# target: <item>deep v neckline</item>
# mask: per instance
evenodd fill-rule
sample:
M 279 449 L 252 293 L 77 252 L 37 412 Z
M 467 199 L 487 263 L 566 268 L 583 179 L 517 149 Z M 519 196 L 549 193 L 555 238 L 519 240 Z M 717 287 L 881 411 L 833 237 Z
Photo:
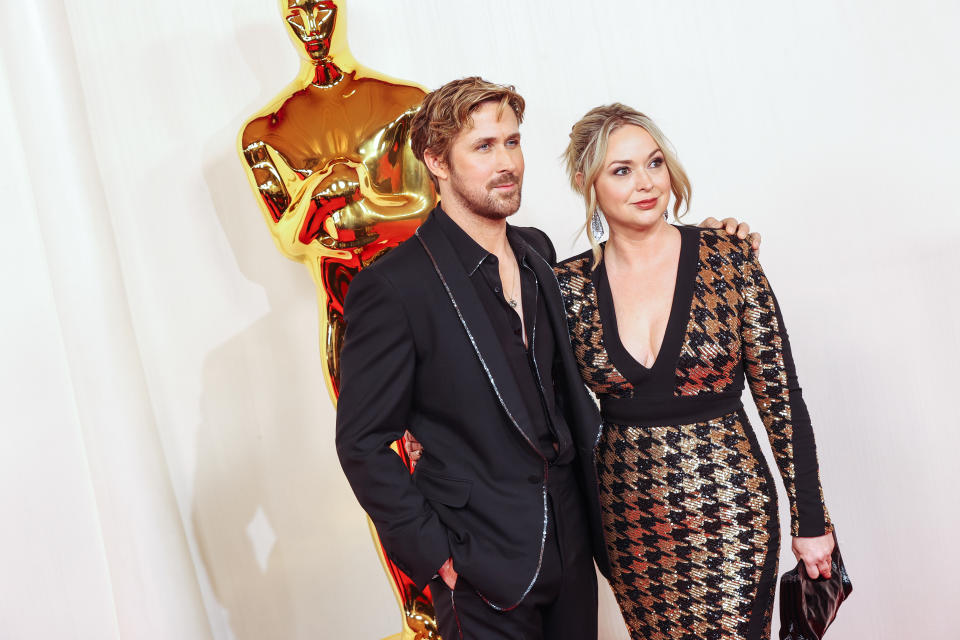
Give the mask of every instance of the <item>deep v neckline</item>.
M 650 367 L 646 367 L 634 358 L 624 346 L 620 336 L 612 294 L 604 259 L 593 272 L 593 276 L 602 330 L 603 344 L 611 363 L 627 380 L 636 385 L 649 379 L 655 373 L 674 368 L 680 353 L 681 344 L 687 323 L 682 321 L 689 316 L 699 255 L 698 248 L 700 231 L 698 227 L 676 226 L 682 237 L 671 306 L 659 351 Z M 672 379 L 667 382 L 672 385 Z

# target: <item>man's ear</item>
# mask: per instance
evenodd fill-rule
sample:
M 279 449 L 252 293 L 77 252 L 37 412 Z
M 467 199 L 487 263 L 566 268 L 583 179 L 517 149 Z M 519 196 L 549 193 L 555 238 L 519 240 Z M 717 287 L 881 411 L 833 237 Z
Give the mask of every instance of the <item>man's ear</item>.
M 440 181 L 449 179 L 449 171 L 445 159 L 428 149 L 424 151 L 424 162 L 431 173 Z

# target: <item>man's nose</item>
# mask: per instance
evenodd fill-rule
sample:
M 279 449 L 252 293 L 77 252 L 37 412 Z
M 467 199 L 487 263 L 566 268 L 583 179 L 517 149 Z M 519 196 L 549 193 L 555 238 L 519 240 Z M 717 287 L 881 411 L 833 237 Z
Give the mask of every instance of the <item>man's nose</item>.
M 516 151 L 512 149 L 508 149 L 503 146 L 497 146 L 497 169 L 500 171 L 507 171 L 514 172 L 517 166 Z

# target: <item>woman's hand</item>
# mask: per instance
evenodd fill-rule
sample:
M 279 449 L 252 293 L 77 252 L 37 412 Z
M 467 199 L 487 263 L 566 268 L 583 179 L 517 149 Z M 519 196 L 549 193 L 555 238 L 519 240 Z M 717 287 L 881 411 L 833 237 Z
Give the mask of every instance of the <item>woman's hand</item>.
M 826 578 L 831 578 L 831 555 L 835 544 L 832 532 L 816 537 L 792 537 L 792 550 L 797 559 L 803 562 L 810 578 L 816 579 L 821 575 Z
M 411 470 L 416 466 L 422 454 L 423 449 L 419 441 L 415 439 L 409 431 L 405 431 L 403 438 L 403 443 L 406 454 L 410 461 Z
M 452 556 L 446 560 L 439 570 L 438 573 L 449 589 L 453 591 L 455 588 L 456 583 L 458 579 L 458 574 L 454 569 Z

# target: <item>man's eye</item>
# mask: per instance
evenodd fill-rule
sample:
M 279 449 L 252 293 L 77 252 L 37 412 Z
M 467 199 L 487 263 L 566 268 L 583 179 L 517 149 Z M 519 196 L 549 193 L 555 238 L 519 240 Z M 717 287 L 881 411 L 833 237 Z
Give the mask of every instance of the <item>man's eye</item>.
M 520 142 L 519 140 L 514 139 L 512 140 L 508 140 L 507 142 L 507 146 L 510 147 L 515 147 L 519 146 Z
M 488 143 L 484 143 L 477 146 L 476 149 L 480 151 L 484 151 L 488 149 L 490 146 Z

